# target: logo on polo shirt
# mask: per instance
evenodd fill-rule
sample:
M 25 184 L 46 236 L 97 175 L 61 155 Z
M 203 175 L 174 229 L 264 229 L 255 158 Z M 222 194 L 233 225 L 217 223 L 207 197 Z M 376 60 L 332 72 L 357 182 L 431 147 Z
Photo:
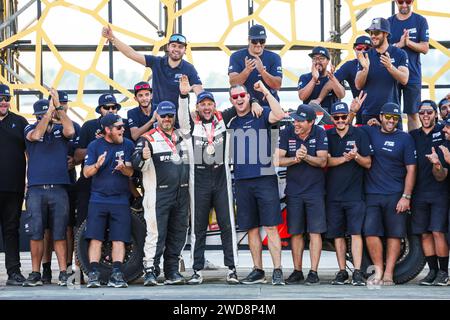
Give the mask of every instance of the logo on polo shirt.
M 179 80 L 182 76 L 184 74 L 175 74 L 174 77 L 176 81 L 180 81 Z
M 355 145 L 355 141 L 347 141 L 347 146 L 354 146 Z
M 129 125 L 132 125 L 133 123 L 133 121 L 130 117 L 128 120 Z
M 433 133 L 432 136 L 432 138 L 440 137 L 441 136 L 441 132 L 436 132 L 438 133 Z
M 228 70 L 232 70 L 233 68 L 233 66 L 231 64 L 228 68 Z
M 417 29 L 415 28 L 410 28 L 412 29 L 408 29 L 409 34 L 413 33 L 417 33 Z
M 15 128 L 16 124 L 14 123 L 12 123 L 11 128 Z
M 392 57 L 391 59 L 391 63 L 395 63 L 395 58 Z
M 390 147 L 394 147 L 395 146 L 395 142 L 393 141 L 385 141 L 384 146 Z

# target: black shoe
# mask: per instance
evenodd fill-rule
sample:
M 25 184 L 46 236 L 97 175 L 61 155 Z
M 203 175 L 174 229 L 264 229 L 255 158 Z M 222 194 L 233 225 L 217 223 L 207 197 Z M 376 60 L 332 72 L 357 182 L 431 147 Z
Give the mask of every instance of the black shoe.
M 440 270 L 437 273 L 436 277 L 433 283 L 434 286 L 447 286 L 448 284 L 449 277 L 447 272 Z
M 28 277 L 23 284 L 24 287 L 29 287 L 42 286 L 43 284 L 41 277 L 41 273 L 39 272 L 31 272 Z
M 68 274 L 67 271 L 61 271 L 58 278 L 58 285 L 61 286 L 67 286 L 69 278 L 71 275 L 72 274 Z
M 164 284 L 171 285 L 184 285 L 186 282 L 185 278 L 177 271 L 177 272 L 170 274 L 167 277 L 166 275 L 166 279 L 164 282 Z
M 273 270 L 272 279 L 272 285 L 285 285 L 285 282 L 283 277 L 283 273 L 281 268 L 277 268 Z
M 20 272 L 14 272 L 9 275 L 7 280 L 6 285 L 13 286 L 22 286 L 26 279 Z
M 286 280 L 286 284 L 290 285 L 295 284 L 299 284 L 304 280 L 304 276 L 302 271 L 294 270 L 291 274 Z
M 242 284 L 249 284 L 266 283 L 265 274 L 264 270 L 254 268 L 247 277 L 242 280 L 241 281 Z
M 237 273 L 235 268 L 231 269 L 229 269 L 227 274 L 226 281 L 229 284 L 239 284 L 239 281 Z
M 88 273 L 88 277 L 87 288 L 97 288 L 101 287 L 101 284 L 99 279 L 100 275 L 101 274 L 97 271 L 93 271 Z
M 134 199 L 130 207 L 131 210 L 138 213 L 141 212 L 143 212 L 143 206 L 142 201 L 143 203 L 143 197 L 139 197 Z
M 202 273 L 203 272 L 199 271 L 194 270 L 194 272 L 190 279 L 187 282 L 187 284 L 192 285 L 197 285 L 202 283 L 203 282 L 203 278 Z
M 312 271 L 312 269 L 308 274 L 308 275 L 305 281 L 305 285 L 311 286 L 314 285 L 318 285 L 320 284 L 320 280 L 316 271 Z
M 49 268 L 43 268 L 42 276 L 42 280 L 43 284 L 51 284 L 52 278 L 52 270 Z
M 340 270 L 336 275 L 334 280 L 331 281 L 331 284 L 334 285 L 343 285 L 347 284 L 351 282 L 349 278 L 348 272 L 345 270 Z
M 108 284 L 107 283 L 108 287 L 121 288 L 127 288 L 128 286 L 128 285 L 124 279 L 124 276 L 122 272 L 118 271 L 111 273 L 111 275 Z
M 432 286 L 436 278 L 437 274 L 437 270 L 430 269 L 427 275 L 420 281 L 420 285 Z
M 353 286 L 365 286 L 366 284 L 364 279 L 363 272 L 359 270 L 354 270 L 353 274 L 352 275 L 352 282 L 351 282 Z
M 158 276 L 155 271 L 154 268 L 150 268 L 146 270 L 145 269 L 144 282 L 144 286 L 155 286 L 158 284 L 157 280 Z

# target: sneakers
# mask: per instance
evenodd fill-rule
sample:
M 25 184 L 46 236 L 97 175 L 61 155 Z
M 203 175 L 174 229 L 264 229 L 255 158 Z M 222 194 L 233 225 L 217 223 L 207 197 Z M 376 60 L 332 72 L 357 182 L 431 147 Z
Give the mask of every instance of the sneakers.
M 143 203 L 143 197 L 137 197 L 139 198 L 134 198 L 130 207 L 130 209 L 134 212 L 138 213 L 143 212 L 143 206 L 142 201 Z
M 298 284 L 299 284 L 304 280 L 304 276 L 302 271 L 299 271 L 294 269 L 294 270 L 291 274 L 286 280 L 285 283 L 289 285 Z
M 31 272 L 26 280 L 24 281 L 23 286 L 25 287 L 29 287 L 42 286 L 43 284 L 41 277 L 41 273 L 39 272 Z
M 171 285 L 184 285 L 186 282 L 185 278 L 177 271 L 177 272 L 171 274 L 167 276 L 166 275 L 166 279 L 164 282 L 164 284 Z
M 353 274 L 352 275 L 352 280 L 351 284 L 354 286 L 365 286 L 366 284 L 364 280 L 363 272 L 359 270 L 354 270 Z
M 249 284 L 266 283 L 265 274 L 265 272 L 264 271 L 260 269 L 254 268 L 247 277 L 242 280 L 241 283 L 244 284 Z
M 193 285 L 197 285 L 202 283 L 203 281 L 203 279 L 201 271 L 198 271 L 194 270 L 194 272 L 190 279 L 187 282 L 188 284 Z
M 449 277 L 447 272 L 440 270 L 437 273 L 436 277 L 433 283 L 434 286 L 447 286 L 448 284 Z
M 272 285 L 285 285 L 284 279 L 283 277 L 283 273 L 281 268 L 277 268 L 273 270 L 272 279 Z
M 66 272 L 68 271 L 61 271 L 58 278 L 58 285 L 61 286 L 67 286 L 70 275 Z
M 100 273 L 97 271 L 93 271 L 88 273 L 88 277 L 87 288 L 99 288 L 101 285 L 99 278 L 100 277 Z
M 235 268 L 231 269 L 229 269 L 227 274 L 226 281 L 229 284 L 239 284 L 239 281 L 237 273 Z
M 314 285 L 318 285 L 320 284 L 320 280 L 316 271 L 311 271 L 313 270 L 309 271 L 308 275 L 305 281 L 305 285 L 311 286 Z
M 42 280 L 43 284 L 51 284 L 52 278 L 52 270 L 49 268 L 43 268 L 42 276 Z
M 432 269 L 430 269 L 427 275 L 420 281 L 420 285 L 431 286 L 432 286 L 437 276 L 437 271 Z
M 108 284 L 107 283 L 108 287 L 121 288 L 127 288 L 128 286 L 128 285 L 124 279 L 124 277 L 123 273 L 119 271 L 116 271 L 111 274 Z
M 337 273 L 336 274 L 335 279 L 331 281 L 331 284 L 334 285 L 344 285 L 350 283 L 350 281 L 348 273 L 346 270 L 341 270 Z
M 23 284 L 26 280 L 24 276 L 20 272 L 14 272 L 9 275 L 7 280 L 6 285 L 13 286 L 22 286 Z
M 146 270 L 145 269 L 144 282 L 144 286 L 154 286 L 158 285 L 157 278 L 158 276 L 155 271 L 154 268 L 150 268 Z

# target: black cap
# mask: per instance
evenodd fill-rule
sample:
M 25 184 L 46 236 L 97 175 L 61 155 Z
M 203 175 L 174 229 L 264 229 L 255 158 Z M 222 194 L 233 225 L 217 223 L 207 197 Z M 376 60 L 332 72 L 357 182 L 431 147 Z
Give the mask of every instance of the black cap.
M 316 116 L 315 110 L 309 105 L 305 104 L 301 104 L 298 108 L 296 112 L 294 112 L 290 113 L 291 118 L 298 121 L 310 121 L 315 120 Z
M 248 36 L 249 40 L 260 39 L 266 39 L 267 37 L 265 27 L 261 25 L 257 24 L 254 24 L 249 30 Z
M 312 52 L 309 54 L 308 55 L 312 58 L 314 55 L 319 54 L 326 57 L 328 59 L 330 59 L 329 51 L 325 48 L 320 46 L 313 48 Z

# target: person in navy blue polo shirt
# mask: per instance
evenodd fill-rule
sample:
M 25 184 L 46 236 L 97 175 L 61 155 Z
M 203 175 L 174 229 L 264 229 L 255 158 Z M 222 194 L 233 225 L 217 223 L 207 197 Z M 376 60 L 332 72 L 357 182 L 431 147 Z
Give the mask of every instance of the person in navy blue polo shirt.
M 202 83 L 198 74 L 194 66 L 188 62 L 182 59 L 186 51 L 187 41 L 184 35 L 180 34 L 172 34 L 169 38 L 167 49 L 167 55 L 163 57 L 148 55 L 144 55 L 137 52 L 131 47 L 119 40 L 114 34 L 109 24 L 107 27 L 103 27 L 102 32 L 103 37 L 107 38 L 115 47 L 127 57 L 134 61 L 139 63 L 146 67 L 152 68 L 152 87 L 153 91 L 151 116 L 160 102 L 165 101 L 171 101 L 178 109 L 179 85 L 179 80 L 182 75 L 187 75 L 191 86 L 196 95 L 203 91 Z
M 445 143 L 445 134 L 441 131 L 441 127 L 436 124 L 437 108 L 436 104 L 430 100 L 425 100 L 420 103 L 418 114 L 422 127 L 409 132 L 414 140 L 417 153 L 417 175 L 411 205 L 412 216 L 411 225 L 412 233 L 422 235 L 422 248 L 430 270 L 426 277 L 419 282 L 424 285 L 447 285 L 448 279 L 448 272 L 449 250 L 445 233 L 448 229 L 448 184 L 446 180 L 448 168 L 441 150 L 439 147 Z
M 450 109 L 450 100 L 446 99 L 448 98 L 444 98 L 439 101 L 438 106 L 439 110 L 439 114 L 441 119 L 438 123 L 443 126 L 445 126 L 445 121 L 444 121 L 447 117 L 449 113 Z
M 68 275 L 66 271 L 66 256 L 67 252 L 66 233 L 69 215 L 69 202 L 67 192 L 67 186 L 70 182 L 67 157 L 69 141 L 75 133 L 72 121 L 68 117 L 59 102 L 57 90 L 51 89 L 51 100 L 40 99 L 33 106 L 37 122 L 25 128 L 26 146 L 28 157 L 28 168 L 27 173 L 28 187 L 26 199 L 26 214 L 25 233 L 30 236 L 30 247 L 32 262 L 32 271 L 23 286 L 36 286 L 43 285 L 40 272 L 44 246 L 44 231 L 48 224 L 52 232 L 52 238 L 54 242 L 54 249 L 57 255 L 60 272 L 58 285 L 67 285 Z M 54 113 L 58 114 L 61 124 L 53 123 Z
M 149 83 L 144 81 L 140 81 L 134 85 L 134 98 L 138 105 L 138 106 L 134 108 L 127 111 L 128 125 L 130 129 L 131 135 L 133 141 L 137 141 L 140 136 L 151 129 L 156 121 L 155 115 L 151 116 L 152 89 Z
M 274 267 L 271 284 L 278 285 L 284 284 L 283 274 L 281 268 L 281 242 L 276 225 L 281 224 L 281 219 L 277 178 L 275 173 L 275 169 L 272 163 L 272 136 L 269 128 L 284 118 L 284 112 L 279 103 L 261 81 L 254 84 L 253 89 L 260 92 L 269 103 L 270 108 L 264 108 L 262 116 L 258 118 L 251 113 L 250 96 L 244 85 L 235 85 L 230 88 L 230 101 L 236 110 L 237 116 L 229 122 L 229 126 L 233 134 L 233 162 L 235 185 L 235 193 L 237 208 L 237 221 L 240 229 L 248 230 L 249 244 L 252 255 L 254 270 L 240 282 L 247 284 L 261 283 L 265 282 L 265 273 L 262 267 L 262 243 L 259 228 L 263 226 L 269 238 L 269 249 Z
M 374 18 L 370 26 L 366 31 L 370 35 L 373 47 L 366 53 L 359 52 L 357 55 L 358 61 L 358 71 L 355 80 L 355 85 L 358 90 L 364 90 L 367 94 L 367 98 L 362 106 L 362 123 L 366 124 L 370 119 L 374 118 L 378 119 L 380 112 L 381 106 L 388 102 L 398 103 L 398 84 L 406 85 L 409 77 L 408 62 L 408 58 L 406 52 L 388 43 L 388 38 L 390 35 L 390 22 L 383 18 Z M 401 127 L 401 120 L 399 124 Z
M 332 105 L 331 115 L 334 127 L 327 131 L 328 143 L 328 169 L 326 174 L 327 194 L 327 237 L 334 239 L 338 264 L 340 270 L 331 284 L 342 285 L 350 282 L 349 276 L 346 270 L 346 243 L 345 236 L 351 235 L 351 249 L 354 268 L 351 284 L 358 286 L 365 285 L 363 274 L 360 270 L 361 266 L 363 246 L 362 231 L 365 215 L 365 208 L 363 183 L 364 169 L 370 169 L 372 151 L 369 138 L 361 128 L 353 127 L 349 122 L 349 108 L 345 102 L 338 102 Z
M 409 61 L 409 79 L 407 85 L 399 85 L 399 98 L 403 95 L 403 112 L 407 114 L 408 118 L 408 132 L 419 127 L 419 121 L 417 113 L 421 98 L 421 90 L 422 78 L 420 54 L 427 54 L 429 47 L 429 30 L 426 18 L 413 12 L 412 8 L 414 0 L 396 0 L 398 13 L 388 18 L 391 28 L 391 36 L 388 42 L 399 48 L 403 49 L 407 53 Z
M 117 287 L 128 287 L 123 277 L 122 265 L 125 254 L 125 243 L 131 243 L 131 214 L 129 206 L 129 178 L 133 173 L 131 162 L 131 157 L 134 150 L 134 145 L 132 141 L 124 137 L 124 124 L 119 115 L 109 113 L 100 119 L 102 128 L 103 138 L 97 139 L 91 142 L 88 147 L 83 173 L 86 178 L 92 177 L 91 193 L 86 228 L 85 238 L 90 239 L 89 248 L 89 256 L 90 264 L 87 288 L 94 288 L 100 286 L 98 266 L 101 256 L 102 243 L 105 239 L 105 231 L 108 225 L 109 231 L 108 240 L 112 242 L 112 253 L 113 269 L 107 286 Z
M 2 172 L 0 175 L 0 220 L 5 256 L 5 265 L 8 277 L 5 285 L 14 285 L 21 286 L 25 280 L 20 269 L 21 265 L 20 260 L 19 241 L 20 218 L 22 211 L 22 206 L 24 197 L 26 164 L 25 151 L 24 129 L 28 125 L 28 121 L 23 117 L 11 111 L 11 102 L 12 93 L 6 84 L 0 84 L 0 162 L 2 165 Z
M 275 53 L 265 49 L 267 36 L 264 26 L 256 24 L 249 29 L 248 36 L 248 47 L 235 52 L 230 57 L 228 71 L 230 85 L 245 85 L 251 97 L 257 99 L 262 106 L 269 106 L 269 103 L 261 93 L 253 89 L 254 84 L 261 80 L 266 88 L 268 88 L 273 96 L 279 101 L 277 91 L 280 90 L 282 82 L 282 68 L 281 57 Z
M 400 107 L 394 103 L 387 103 L 382 106 L 380 113 L 381 126 L 361 126 L 369 136 L 373 150 L 372 165 L 370 170 L 366 171 L 365 181 L 366 205 L 366 214 L 363 231 L 369 253 L 375 267 L 375 273 L 372 280 L 368 280 L 368 284 L 375 285 L 394 285 L 393 278 L 395 265 L 400 253 L 401 239 L 407 236 L 406 212 L 410 209 L 411 195 L 415 184 L 416 168 L 416 152 L 413 138 L 409 134 L 395 128 L 401 118 Z M 381 237 L 387 238 L 386 258 L 385 269 L 383 259 L 383 246 Z
M 353 99 L 359 96 L 360 92 L 355 85 L 355 80 L 358 69 L 358 58 L 345 62 L 334 74 L 334 76 L 342 85 L 345 80 L 348 84 L 352 93 Z M 353 47 L 356 57 L 359 52 L 367 52 L 372 46 L 371 41 L 369 37 L 364 35 L 356 38 Z M 318 98 L 313 101 L 320 104 L 332 89 L 333 81 L 328 81 L 322 89 Z M 356 124 L 362 124 L 361 110 L 360 109 L 356 115 Z
M 286 187 L 285 191 L 287 198 L 287 217 L 288 231 L 291 235 L 291 246 L 294 265 L 294 270 L 285 283 L 294 284 L 304 280 L 302 269 L 302 259 L 304 247 L 303 233 L 308 233 L 310 238 L 311 269 L 304 284 L 310 285 L 319 284 L 319 278 L 317 273 L 322 247 L 322 239 L 321 234 L 327 231 L 324 197 L 325 193 L 325 175 L 323 169 L 327 163 L 327 151 L 328 145 L 325 130 L 315 125 L 316 113 L 311 106 L 303 104 L 298 107 L 297 111 L 290 114 L 294 121 L 294 126 L 290 125 L 280 132 L 279 146 L 275 153 L 275 162 L 277 166 L 287 167 Z
M 323 47 L 315 47 L 309 55 L 312 60 L 311 72 L 300 76 L 297 89 L 300 100 L 307 104 L 312 100 L 316 100 L 319 96 L 322 90 L 327 83 L 329 85 L 329 89 L 326 95 L 320 101 L 322 108 L 329 112 L 332 104 L 345 96 L 345 89 L 334 75 L 334 67 L 330 65 L 330 70 L 327 69 L 330 61 L 330 56 L 328 50 Z

